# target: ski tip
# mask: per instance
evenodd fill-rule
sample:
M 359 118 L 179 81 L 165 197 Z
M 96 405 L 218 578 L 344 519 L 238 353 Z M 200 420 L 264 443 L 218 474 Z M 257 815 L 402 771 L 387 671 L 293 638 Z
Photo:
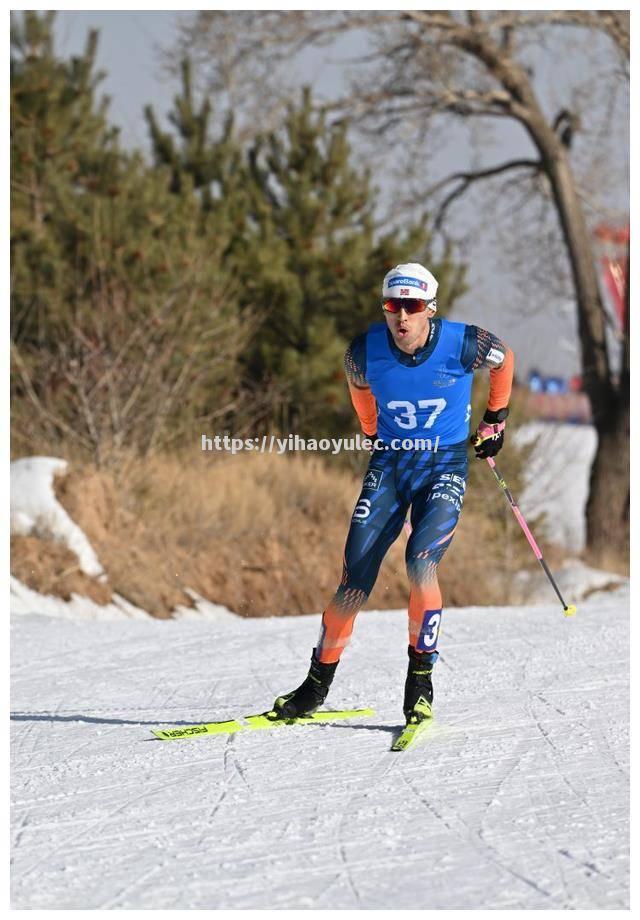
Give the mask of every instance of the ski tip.
M 409 747 L 427 730 L 435 725 L 435 720 L 431 717 L 416 721 L 409 721 L 391 747 L 390 751 L 404 751 Z
M 393 752 L 403 751 L 409 747 L 415 739 L 415 737 L 413 734 L 408 736 L 406 735 L 402 736 L 395 741 L 391 748 Z
M 164 741 L 173 740 L 177 737 L 181 737 L 179 735 L 173 734 L 169 731 L 164 730 L 160 729 L 155 729 L 150 731 L 155 739 Z
M 572 617 L 576 615 L 577 611 L 577 607 L 574 605 L 570 605 L 565 607 L 563 612 L 565 617 Z

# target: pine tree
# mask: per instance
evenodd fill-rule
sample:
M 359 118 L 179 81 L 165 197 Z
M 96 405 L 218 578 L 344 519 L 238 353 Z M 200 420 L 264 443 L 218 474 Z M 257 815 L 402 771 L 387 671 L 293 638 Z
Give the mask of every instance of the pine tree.
M 63 253 L 80 241 L 74 231 L 81 196 L 111 196 L 119 185 L 117 133 L 106 121 L 107 98 L 96 102 L 96 89 L 103 75 L 94 70 L 98 35 L 95 31 L 89 33 L 84 54 L 66 61 L 59 60 L 54 54 L 52 33 L 53 13 L 38 14 L 27 10 L 21 21 L 12 20 L 11 49 L 11 177 L 13 338 L 17 341 L 43 344 L 69 317 L 70 290 L 64 302 L 52 302 L 51 295 L 66 287 L 68 266 Z M 50 232 L 54 223 L 57 233 Z
M 256 388 L 272 387 L 281 395 L 269 422 L 305 433 L 332 432 L 348 423 L 347 399 L 342 370 L 342 356 L 350 338 L 380 316 L 380 285 L 383 274 L 398 261 L 426 260 L 443 282 L 441 303 L 452 302 L 463 287 L 462 271 L 454 269 L 448 257 L 434 264 L 429 252 L 430 237 L 426 220 L 406 226 L 402 233 L 377 236 L 374 218 L 375 196 L 368 171 L 355 168 L 346 123 L 328 124 L 325 116 L 315 112 L 310 89 L 304 89 L 299 104 L 289 106 L 283 125 L 241 151 L 233 139 L 233 119 L 228 116 L 223 134 L 218 139 L 208 136 L 212 104 L 207 98 L 196 106 L 189 61 L 182 66 L 182 85 L 168 117 L 176 133 L 162 132 L 151 109 L 146 110 L 156 162 L 172 169 L 172 190 L 181 195 L 189 176 L 201 205 L 203 236 L 228 239 L 223 259 L 238 283 L 234 292 L 239 307 L 246 308 L 254 333 L 243 357 L 247 380 Z
M 350 411 L 342 371 L 342 358 L 347 342 L 370 323 L 380 319 L 380 284 L 385 271 L 400 261 L 425 260 L 444 281 L 443 292 L 452 301 L 462 289 L 461 271 L 453 284 L 450 259 L 434 264 L 429 253 L 430 236 L 426 221 L 408 225 L 401 234 L 387 234 L 376 240 L 375 196 L 369 171 L 354 168 L 347 123 L 327 124 L 325 116 L 314 111 L 311 93 L 307 87 L 298 106 L 290 105 L 283 128 L 257 141 L 249 152 L 252 175 L 262 206 L 253 213 L 258 230 L 252 237 L 250 249 L 255 255 L 247 293 L 270 317 L 253 350 L 253 369 L 259 375 L 275 375 L 288 380 L 291 423 L 307 433 L 323 428 L 328 434 L 347 425 Z
M 243 237 L 249 199 L 246 170 L 241 149 L 233 139 L 234 123 L 232 114 L 227 115 L 221 136 L 216 140 L 210 136 L 212 109 L 211 99 L 207 97 L 197 107 L 194 95 L 191 64 L 186 58 L 181 65 L 181 91 L 174 98 L 168 117 L 174 132 L 162 131 L 152 106 L 146 106 L 144 111 L 150 135 L 155 162 L 158 167 L 167 166 L 171 169 L 171 192 L 182 195 L 189 188 L 195 189 L 200 202 L 202 219 L 202 233 L 218 241 L 224 241 L 225 254 L 237 247 Z
M 108 124 L 105 101 L 97 103 L 94 92 L 100 76 L 94 72 L 97 35 L 91 32 L 84 56 L 66 61 L 56 58 L 51 32 L 52 16 L 27 13 L 14 30 L 12 63 L 12 317 L 14 405 L 21 440 L 69 438 L 100 462 L 126 446 L 149 450 L 168 437 L 192 431 L 196 419 L 223 417 L 237 387 L 236 356 L 243 343 L 223 296 L 230 284 L 221 259 L 226 242 L 203 237 L 199 212 L 193 205 L 193 185 L 188 176 L 182 194 L 170 192 L 170 170 L 148 167 L 140 155 L 120 151 L 115 130 Z

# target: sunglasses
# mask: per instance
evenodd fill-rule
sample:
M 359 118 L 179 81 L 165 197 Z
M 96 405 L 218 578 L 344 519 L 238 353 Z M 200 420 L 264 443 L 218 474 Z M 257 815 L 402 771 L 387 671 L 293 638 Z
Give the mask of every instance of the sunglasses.
M 428 301 L 417 298 L 390 298 L 383 301 L 382 308 L 387 312 L 394 314 L 398 314 L 403 309 L 409 314 L 415 314 L 425 311 L 429 305 Z

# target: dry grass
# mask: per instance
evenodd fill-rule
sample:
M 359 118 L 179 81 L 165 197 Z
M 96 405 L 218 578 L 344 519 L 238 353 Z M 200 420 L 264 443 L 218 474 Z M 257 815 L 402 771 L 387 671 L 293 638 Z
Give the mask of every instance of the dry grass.
M 340 576 L 343 544 L 359 484 L 350 474 L 331 471 L 318 459 L 250 455 L 223 459 L 159 457 L 144 462 L 131 460 L 115 474 L 84 467 L 70 474 L 58 484 L 58 497 L 90 539 L 108 573 L 112 588 L 156 616 L 167 616 L 177 603 L 191 603 L 184 591 L 188 586 L 211 601 L 224 604 L 243 616 L 294 614 L 318 611 L 337 587 Z M 397 547 L 380 579 L 378 604 L 384 603 L 393 587 L 397 604 L 405 601 L 402 548 Z
M 185 587 L 246 617 L 320 612 L 335 590 L 341 575 L 342 555 L 350 518 L 360 487 L 360 477 L 333 467 L 330 460 L 301 456 L 237 455 L 238 456 L 184 456 L 158 455 L 147 460 L 125 456 L 110 472 L 79 464 L 55 484 L 59 499 L 92 542 L 109 576 L 108 587 L 158 617 L 168 617 L 177 604 L 190 603 Z M 536 564 L 485 464 L 471 462 L 470 486 L 458 531 L 440 569 L 445 603 L 452 605 L 509 603 L 509 579 L 518 569 Z M 67 596 L 73 591 L 90 594 L 88 583 L 105 598 L 108 591 L 78 573 L 74 558 L 56 545 L 21 537 L 15 541 L 13 571 L 32 587 Z M 409 598 L 404 559 L 406 537 L 403 533 L 387 555 L 367 608 L 404 607 Z M 502 464 L 506 475 L 517 483 L 516 459 Z
M 11 572 L 26 586 L 41 593 L 57 595 L 68 601 L 73 593 L 89 597 L 97 603 L 108 604 L 112 593 L 108 585 L 103 584 L 81 572 L 77 557 L 65 547 L 51 540 L 27 536 L 13 536 L 11 540 Z

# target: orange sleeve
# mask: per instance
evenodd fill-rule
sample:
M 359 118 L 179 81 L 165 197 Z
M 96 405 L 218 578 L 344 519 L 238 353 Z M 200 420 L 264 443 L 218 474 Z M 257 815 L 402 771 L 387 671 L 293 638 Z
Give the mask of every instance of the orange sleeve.
M 499 367 L 490 369 L 490 374 L 489 397 L 487 407 L 490 410 L 495 411 L 508 406 L 511 393 L 514 371 L 514 355 L 512 350 L 508 348 L 503 362 Z
M 377 430 L 377 403 L 369 387 L 359 387 L 350 382 L 348 384 L 351 400 L 359 419 L 362 430 L 364 434 L 370 437 L 376 434 Z

